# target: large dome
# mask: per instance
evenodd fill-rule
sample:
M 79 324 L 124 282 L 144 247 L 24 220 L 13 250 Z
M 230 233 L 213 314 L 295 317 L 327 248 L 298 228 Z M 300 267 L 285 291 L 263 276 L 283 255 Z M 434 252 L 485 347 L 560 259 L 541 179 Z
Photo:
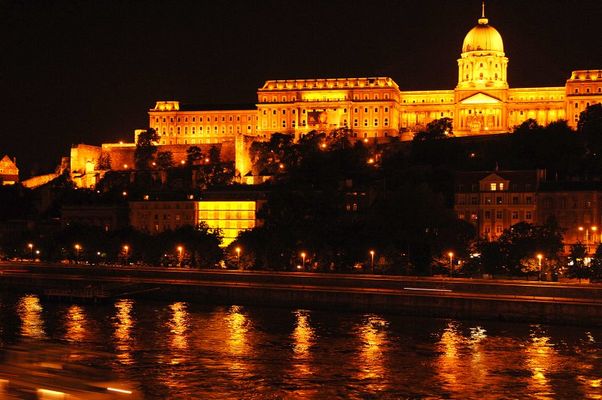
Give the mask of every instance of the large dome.
M 488 18 L 480 18 L 478 25 L 468 32 L 463 42 L 462 52 L 482 51 L 504 52 L 503 42 L 500 33 L 495 28 L 488 24 Z

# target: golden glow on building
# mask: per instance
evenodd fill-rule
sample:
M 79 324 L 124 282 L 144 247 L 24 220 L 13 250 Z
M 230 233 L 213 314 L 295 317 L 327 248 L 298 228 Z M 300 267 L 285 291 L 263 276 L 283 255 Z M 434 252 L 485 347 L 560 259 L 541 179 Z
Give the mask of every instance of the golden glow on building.
M 129 203 L 130 209 L 130 224 L 135 229 L 151 233 L 158 233 L 168 230 L 173 230 L 186 225 L 197 225 L 204 222 L 210 229 L 219 229 L 223 237 L 222 246 L 226 246 L 236 239 L 240 232 L 258 226 L 257 212 L 262 202 L 255 200 L 202 200 L 198 201 L 133 201 Z
M 236 239 L 239 233 L 242 231 L 254 228 L 256 225 L 256 217 L 257 205 L 256 201 L 203 201 L 197 202 L 198 222 L 204 222 L 211 228 L 220 230 L 223 236 L 222 245 L 226 246 Z
M 510 88 L 507 74 L 508 60 L 501 33 L 490 24 L 483 10 L 477 24 L 465 35 L 458 60 L 457 83 L 455 89 L 422 91 L 401 91 L 393 79 L 385 77 L 267 80 L 257 91 L 257 103 L 253 105 L 223 106 L 199 106 L 182 104 L 178 101 L 158 101 L 149 112 L 149 125 L 159 133 L 161 146 L 186 146 L 202 144 L 220 144 L 235 158 L 237 170 L 243 182 L 252 182 L 243 178 L 251 169 L 248 152 L 252 140 L 266 140 L 275 132 L 294 134 L 296 138 L 313 130 L 326 131 L 342 128 L 351 129 L 353 138 L 368 138 L 376 140 L 389 136 L 398 136 L 403 140 L 411 140 L 414 133 L 423 129 L 433 120 L 446 117 L 452 119 L 454 134 L 460 136 L 505 133 L 529 119 L 535 119 L 541 126 L 565 118 L 571 127 L 576 128 L 580 113 L 588 106 L 602 102 L 602 70 L 574 70 L 564 86 L 552 87 Z M 123 160 L 118 150 L 127 144 L 117 145 L 122 147 L 111 149 L 111 158 Z M 88 167 L 80 162 L 77 166 L 79 171 L 87 171 Z M 112 162 L 116 166 L 124 163 Z
M 12 160 L 6 154 L 0 161 L 0 185 L 11 185 L 19 182 L 19 170 L 16 165 L 16 159 Z

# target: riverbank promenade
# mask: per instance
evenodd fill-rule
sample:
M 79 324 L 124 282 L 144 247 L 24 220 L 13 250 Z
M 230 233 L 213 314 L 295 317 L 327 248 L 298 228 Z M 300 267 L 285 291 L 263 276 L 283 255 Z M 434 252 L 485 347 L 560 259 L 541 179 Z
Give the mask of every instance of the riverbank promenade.
M 362 274 L 331 274 L 317 273 L 215 270 L 139 267 L 102 267 L 96 266 L 29 263 L 1 263 L 0 268 L 0 287 L 4 290 L 26 291 L 57 299 L 65 298 L 84 301 L 99 301 L 119 297 L 160 299 L 171 298 L 210 303 L 259 305 L 266 306 L 292 306 L 312 308 L 367 311 L 473 319 L 488 319 L 602 326 L 602 284 L 434 277 L 389 276 Z

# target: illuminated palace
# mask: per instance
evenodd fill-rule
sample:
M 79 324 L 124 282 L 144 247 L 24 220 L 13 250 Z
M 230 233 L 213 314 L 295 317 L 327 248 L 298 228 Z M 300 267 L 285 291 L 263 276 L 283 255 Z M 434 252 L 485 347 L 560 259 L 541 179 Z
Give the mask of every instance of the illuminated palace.
M 328 131 L 340 128 L 350 128 L 355 137 L 376 140 L 389 136 L 400 136 L 402 140 L 410 140 L 414 133 L 433 120 L 445 117 L 453 119 L 453 129 L 456 136 L 479 135 L 504 133 L 528 119 L 534 119 L 542 125 L 564 118 L 575 129 L 580 114 L 588 106 L 602 101 L 602 70 L 585 70 L 573 71 L 563 87 L 509 88 L 507 74 L 508 60 L 501 35 L 489 22 L 483 11 L 477 25 L 468 32 L 464 39 L 458 65 L 458 83 L 455 89 L 428 91 L 401 91 L 393 79 L 387 77 L 290 80 L 268 80 L 257 91 L 257 104 L 251 106 L 217 107 L 198 107 L 181 104 L 177 101 L 159 101 L 149 112 L 149 125 L 160 134 L 159 144 L 174 152 L 174 158 L 185 157 L 185 151 L 176 151 L 178 147 L 218 144 L 236 159 L 237 170 L 243 175 L 250 170 L 246 148 L 252 140 L 264 140 L 275 132 L 294 134 L 296 138 L 313 130 Z M 120 146 L 115 144 L 107 144 L 102 147 L 111 152 L 117 152 Z M 128 162 L 122 162 L 111 165 L 111 169 L 119 169 Z M 85 161 L 81 159 L 75 166 L 85 171 Z

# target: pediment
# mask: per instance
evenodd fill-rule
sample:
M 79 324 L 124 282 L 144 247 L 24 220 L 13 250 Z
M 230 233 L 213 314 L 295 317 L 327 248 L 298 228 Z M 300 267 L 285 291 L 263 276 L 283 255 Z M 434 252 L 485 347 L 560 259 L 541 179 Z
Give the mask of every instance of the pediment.
M 468 104 L 466 105 L 475 104 L 502 104 L 501 100 L 500 100 L 496 98 L 480 92 L 466 98 L 460 101 L 461 104 Z
M 481 182 L 488 182 L 486 183 L 493 181 L 505 181 L 507 180 L 501 177 L 497 174 L 496 173 L 492 173 L 481 179 Z

